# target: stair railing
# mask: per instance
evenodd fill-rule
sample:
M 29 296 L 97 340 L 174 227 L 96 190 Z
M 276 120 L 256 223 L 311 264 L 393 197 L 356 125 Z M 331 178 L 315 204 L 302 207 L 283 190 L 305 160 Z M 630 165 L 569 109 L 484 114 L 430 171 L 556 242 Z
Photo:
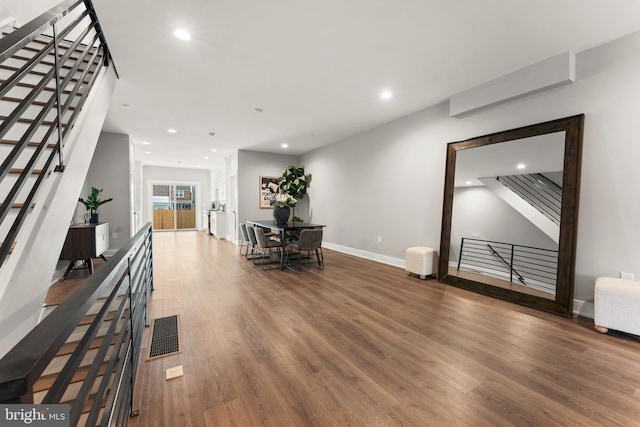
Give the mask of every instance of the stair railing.
M 146 303 L 148 294 L 153 290 L 152 223 L 147 223 L 132 239 L 58 306 L 22 340 L 0 360 L 0 404 L 11 403 L 34 403 L 33 392 L 36 383 L 82 319 L 90 312 L 95 312 L 93 320 L 71 354 L 41 402 L 35 403 L 49 404 L 70 403 L 70 425 L 76 426 L 83 415 L 83 425 L 102 426 L 115 425 L 124 427 L 129 416 L 133 415 L 133 389 L 135 381 L 143 330 L 146 325 Z M 77 380 L 78 374 L 90 348 L 97 352 L 90 364 L 81 368 L 88 371 L 75 398 L 70 402 L 61 401 L 71 382 Z M 98 347 L 96 337 L 99 330 L 107 330 Z
M 557 280 L 557 269 L 558 251 L 547 249 L 502 242 L 491 241 L 472 238 L 462 238 L 459 255 L 457 269 L 477 272 L 514 283 L 514 276 L 522 285 L 550 293 L 554 293 Z
M 513 275 L 515 274 L 520 282 L 526 286 L 525 280 L 522 276 L 518 271 L 514 269 L 512 263 L 508 261 L 497 251 L 490 245 L 492 244 L 487 244 L 487 246 L 493 255 L 494 255 L 500 259 L 510 271 L 510 276 L 509 281 L 513 283 Z M 512 244 L 511 259 L 513 259 L 514 247 Z
M 54 170 L 58 172 L 64 171 L 63 149 L 67 134 L 73 127 L 102 67 L 113 63 L 91 0 L 66 0 L 27 24 L 0 39 L 0 71 L 11 74 L 0 81 L 0 100 L 5 103 L 11 103 L 16 105 L 8 115 L 0 117 L 0 144 L 13 146 L 10 152 L 0 161 L 0 181 L 4 182 L 9 174 L 18 175 L 11 188 L 0 193 L 0 225 L 9 220 L 9 213 L 15 211 L 10 227 L 2 227 L 3 232 L 0 236 L 0 265 L 2 265 L 15 244 L 16 238 L 27 215 L 33 207 L 34 200 L 45 178 L 51 173 L 52 165 L 57 158 L 58 162 Z
M 505 176 L 500 176 L 495 178 L 501 183 L 522 198 L 557 225 L 560 225 L 561 211 L 562 188 L 539 172 L 534 174 L 529 174 Z

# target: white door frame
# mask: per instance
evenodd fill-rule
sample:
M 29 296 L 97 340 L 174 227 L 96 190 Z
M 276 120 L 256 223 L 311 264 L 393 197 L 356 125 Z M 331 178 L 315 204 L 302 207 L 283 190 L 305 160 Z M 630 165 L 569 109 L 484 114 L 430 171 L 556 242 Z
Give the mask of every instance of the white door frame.
M 175 185 L 194 186 L 196 190 L 196 230 L 202 228 L 202 214 L 199 214 L 198 206 L 202 206 L 200 200 L 202 196 L 199 182 L 174 180 L 149 180 L 147 184 L 147 222 L 151 222 L 153 225 L 153 185 Z M 176 232 L 176 229 L 172 230 Z

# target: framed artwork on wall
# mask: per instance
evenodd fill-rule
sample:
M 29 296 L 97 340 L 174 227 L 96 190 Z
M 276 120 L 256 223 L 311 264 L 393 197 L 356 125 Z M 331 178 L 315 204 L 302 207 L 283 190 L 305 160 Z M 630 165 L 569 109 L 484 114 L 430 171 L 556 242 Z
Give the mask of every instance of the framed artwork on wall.
M 272 199 L 278 191 L 279 187 L 277 181 L 279 177 L 277 176 L 260 176 L 259 181 L 259 206 L 261 209 L 268 208 L 274 208 L 271 204 Z

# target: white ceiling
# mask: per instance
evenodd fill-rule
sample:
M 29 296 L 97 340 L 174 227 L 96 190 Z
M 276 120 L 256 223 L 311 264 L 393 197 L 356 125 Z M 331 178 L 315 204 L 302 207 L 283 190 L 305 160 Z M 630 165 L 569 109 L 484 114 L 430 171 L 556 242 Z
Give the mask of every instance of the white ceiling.
M 563 170 L 565 133 L 562 131 L 483 146 L 456 151 L 455 177 L 454 182 L 454 187 L 479 186 L 485 185 L 478 178 L 494 177 L 524 174 L 556 172 Z M 523 169 L 518 169 L 519 164 L 525 165 Z
M 104 130 L 129 134 L 136 147 L 136 159 L 166 166 L 218 168 L 223 158 L 237 148 L 298 155 L 444 101 L 455 93 L 566 50 L 580 51 L 640 29 L 640 0 L 393 0 L 325 0 L 321 2 L 298 0 L 247 1 L 243 0 L 93 0 L 120 75 Z M 193 38 L 186 43 L 171 35 L 176 27 L 189 31 Z M 385 89 L 393 92 L 393 98 L 381 101 L 378 94 Z M 167 128 L 175 128 L 179 133 L 169 134 Z M 284 141 L 290 146 L 284 151 L 280 146 Z M 254 107 L 263 109 L 263 113 L 253 113 Z

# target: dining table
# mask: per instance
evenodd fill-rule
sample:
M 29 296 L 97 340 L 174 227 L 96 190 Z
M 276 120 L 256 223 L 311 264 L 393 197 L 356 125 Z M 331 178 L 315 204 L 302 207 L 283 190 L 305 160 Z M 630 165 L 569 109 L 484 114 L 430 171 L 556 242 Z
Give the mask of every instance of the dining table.
M 281 270 L 285 270 L 286 266 L 284 253 L 286 246 L 286 238 L 287 232 L 298 231 L 306 229 L 324 228 L 327 225 L 302 222 L 298 222 L 290 221 L 285 224 L 278 225 L 275 220 L 249 220 L 245 222 L 251 225 L 270 229 L 279 232 L 282 251 L 280 258 L 280 266 Z

